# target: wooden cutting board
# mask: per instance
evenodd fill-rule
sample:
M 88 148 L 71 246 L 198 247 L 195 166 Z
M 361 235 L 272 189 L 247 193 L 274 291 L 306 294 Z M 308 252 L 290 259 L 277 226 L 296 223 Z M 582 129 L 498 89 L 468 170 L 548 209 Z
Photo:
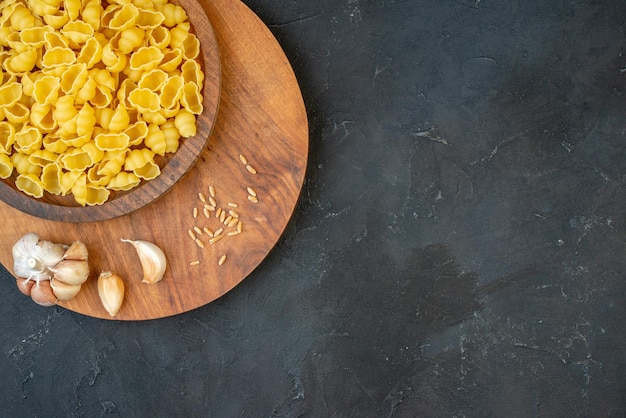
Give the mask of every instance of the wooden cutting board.
M 204 305 L 220 297 L 237 285 L 257 267 L 277 242 L 293 212 L 304 180 L 308 150 L 308 126 L 306 112 L 298 84 L 290 65 L 279 45 L 269 30 L 247 6 L 236 0 L 199 0 L 213 25 L 220 51 L 222 82 L 218 115 L 207 147 L 192 170 L 166 194 L 154 203 L 128 215 L 105 221 L 78 224 L 50 221 L 28 215 L 0 202 L 3 224 L 0 234 L 0 262 L 12 273 L 11 246 L 30 230 L 51 241 L 68 244 L 76 240 L 84 241 L 90 252 L 91 276 L 77 297 L 60 305 L 70 310 L 94 317 L 111 319 L 102 306 L 97 293 L 96 278 L 100 271 L 111 270 L 124 277 L 127 291 L 123 305 L 115 320 L 147 320 L 179 314 Z M 139 259 L 133 247 L 119 240 L 123 238 L 148 240 L 159 245 L 166 253 L 168 266 L 164 280 L 154 285 L 141 284 L 142 274 Z M 241 233 L 232 235 L 237 226 L 226 227 L 211 211 L 209 219 L 205 217 L 199 192 L 209 198 L 211 185 L 215 190 L 216 207 L 235 211 L 242 223 Z M 222 238 L 210 245 L 207 234 L 196 234 L 205 244 L 201 249 L 187 232 L 195 226 L 215 231 L 223 227 Z M 250 201 L 251 190 L 255 194 L 259 202 Z M 217 262 L 224 254 L 227 260 L 221 265 Z M 240 160 L 240 155 L 244 156 L 250 168 Z M 25 303 L 35 303 L 21 294 Z M 199 214 L 194 219 L 194 207 Z

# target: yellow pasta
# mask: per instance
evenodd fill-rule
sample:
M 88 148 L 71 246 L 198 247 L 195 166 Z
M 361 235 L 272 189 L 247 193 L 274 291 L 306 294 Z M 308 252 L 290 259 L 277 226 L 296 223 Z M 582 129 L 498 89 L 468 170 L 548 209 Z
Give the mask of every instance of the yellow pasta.
M 159 99 L 158 95 L 154 92 L 146 88 L 135 88 L 128 96 L 128 100 L 132 107 L 136 108 L 142 112 L 155 112 L 159 110 L 160 106 Z
M 185 39 L 182 43 L 182 47 L 183 55 L 187 60 L 193 60 L 199 56 L 200 52 L 200 44 L 199 40 L 193 33 L 189 33 Z
M 43 46 L 45 42 L 45 34 L 53 31 L 55 29 L 50 26 L 43 26 L 41 27 L 35 27 L 22 30 L 19 34 L 20 41 L 25 44 L 35 48 Z
M 129 137 L 129 146 L 136 146 L 140 145 L 148 134 L 148 124 L 144 121 L 138 121 L 128 126 L 124 131 Z
M 85 174 L 77 171 L 66 171 L 61 173 L 60 181 L 61 195 L 65 195 L 69 193 L 76 182 L 80 177 Z
M 55 102 L 53 106 L 53 118 L 61 124 L 68 121 L 78 114 L 78 112 L 74 104 L 74 97 L 70 95 L 66 95 L 58 98 Z
M 175 107 L 176 103 L 178 103 L 183 93 L 183 89 L 184 81 L 181 76 L 170 76 L 162 87 L 160 97 L 160 104 L 162 108 L 169 109 Z
M 57 159 L 58 155 L 44 148 L 45 149 L 38 149 L 28 156 L 28 163 L 39 166 L 43 168 L 48 165 L 55 162 Z
M 203 110 L 202 101 L 202 96 L 198 88 L 197 84 L 190 82 L 184 84 L 183 93 L 181 99 L 181 103 L 187 111 L 193 114 L 197 115 L 201 114 Z
M 67 47 L 54 47 L 50 49 L 47 49 L 43 56 L 42 61 L 42 65 L 46 68 L 50 68 L 60 66 L 66 66 L 75 62 L 76 60 L 76 56 L 74 52 L 71 48 Z
M 166 144 L 165 153 L 171 153 L 176 152 L 179 146 L 179 140 L 181 135 L 175 125 L 174 120 L 168 120 L 161 126 L 161 130 L 164 135 Z
M 148 127 L 148 134 L 143 143 L 154 153 L 162 156 L 165 155 L 166 143 L 164 133 L 160 130 L 160 126 L 156 124 L 150 124 Z
M 0 154 L 10 154 L 13 145 L 15 140 L 15 129 L 14 125 L 8 122 L 4 121 L 0 121 Z
M 0 154 L 0 178 L 5 179 L 11 176 L 14 167 L 12 162 L 7 154 Z
M 92 162 L 92 165 L 101 162 L 104 157 L 105 151 L 97 146 L 94 140 L 90 140 L 81 146 L 81 149 L 88 154 Z
M 129 62 L 130 68 L 132 70 L 148 71 L 157 67 L 160 63 L 163 57 L 163 53 L 159 48 L 152 46 L 145 46 L 140 48 L 136 51 L 131 54 Z
M 33 98 L 37 104 L 44 106 L 51 105 L 58 99 L 58 95 L 60 87 L 60 79 L 52 76 L 43 76 L 33 83 Z
M 30 154 L 41 148 L 42 142 L 43 137 L 41 131 L 37 129 L 34 126 L 24 125 L 21 130 L 16 132 L 14 136 L 15 140 L 14 147 L 20 152 L 26 154 Z
M 120 151 L 124 150 L 128 148 L 130 139 L 127 134 L 122 132 L 120 133 L 102 133 L 95 136 L 94 140 L 96 145 L 100 150 L 107 151 Z
M 14 106 L 7 107 L 0 109 L 3 112 L 6 119 L 13 124 L 17 125 L 22 124 L 28 121 L 30 116 L 30 111 L 28 107 L 21 102 L 17 102 Z
M 187 138 L 195 135 L 197 130 L 195 120 L 195 116 L 191 113 L 185 109 L 181 109 L 181 110 L 175 117 L 175 126 L 179 132 L 182 137 Z
M 118 172 L 109 182 L 107 186 L 108 189 L 122 191 L 129 190 L 135 187 L 139 184 L 141 180 L 136 174 L 127 172 Z
M 100 20 L 103 10 L 103 9 L 99 0 L 90 0 L 85 3 L 82 11 L 81 16 L 84 22 L 90 24 L 95 31 L 100 28 Z
M 18 189 L 26 194 L 36 198 L 42 198 L 44 191 L 44 186 L 42 182 L 39 177 L 35 174 L 19 174 L 16 179 L 15 184 Z
M 22 95 L 22 87 L 20 83 L 15 82 L 11 82 L 0 86 L 0 107 L 8 107 L 12 106 L 19 101 Z
M 148 42 L 150 46 L 154 46 L 162 50 L 168 47 L 171 39 L 171 35 L 169 30 L 162 26 L 157 26 L 150 31 L 148 37 Z
M 185 10 L 180 6 L 169 3 L 164 5 L 161 11 L 164 16 L 164 24 L 168 27 L 172 27 L 176 25 L 185 21 L 187 17 Z
M 64 170 L 71 171 L 83 172 L 89 167 L 93 164 L 90 155 L 85 151 L 80 148 L 70 148 L 59 158 L 59 162 L 61 166 Z
M 177 69 L 181 63 L 183 59 L 183 52 L 179 49 L 173 49 L 169 50 L 164 50 L 163 58 L 162 59 L 158 66 L 158 68 L 169 73 Z
M 143 44 L 144 40 L 145 33 L 141 28 L 135 27 L 131 27 L 119 32 L 119 37 L 117 40 L 117 49 L 124 54 L 128 54 Z
M 77 63 L 85 64 L 87 69 L 94 67 L 101 60 L 103 48 L 99 41 L 95 37 L 91 37 L 84 43 L 79 52 L 76 58 Z
M 44 190 L 48 192 L 53 194 L 58 195 L 62 193 L 61 182 L 62 174 L 62 170 L 60 166 L 54 162 L 43 167 L 40 179 L 43 185 Z
M 42 141 L 44 149 L 46 149 L 57 154 L 61 154 L 65 152 L 69 146 L 68 144 L 61 140 L 60 136 L 51 133 L 44 136 Z
M 148 71 L 143 73 L 143 74 L 137 85 L 140 88 L 146 88 L 155 92 L 159 91 L 168 79 L 168 74 L 164 71 L 160 69 L 155 69 Z
M 7 178 L 16 173 L 16 188 L 31 196 L 41 197 L 44 192 L 64 195 L 71 194 L 80 205 L 99 205 L 109 199 L 111 191 L 131 190 L 142 181 L 156 178 L 162 171 L 153 156 L 177 152 L 181 139 L 197 134 L 196 115 L 202 114 L 202 89 L 204 75 L 197 59 L 200 53 L 200 42 L 191 29 L 185 9 L 166 0 L 2 0 L 0 4 L 0 178 Z
M 138 177 L 145 180 L 150 180 L 156 178 L 160 173 L 160 169 L 158 165 L 152 161 L 148 161 L 144 166 L 136 168 L 133 172 Z
M 115 13 L 111 19 L 108 23 L 108 27 L 116 31 L 122 31 L 129 28 L 135 26 L 135 23 L 139 14 L 139 11 L 136 6 L 131 3 L 126 3 L 119 9 Z
M 124 170 L 129 172 L 141 167 L 145 166 L 149 162 L 153 162 L 155 153 L 146 147 L 141 149 L 135 149 L 129 152 L 125 160 L 124 165 Z
M 103 187 L 90 184 L 86 184 L 85 204 L 90 206 L 103 204 L 109 197 L 110 191 Z
M 77 115 L 77 122 L 76 120 L 77 127 L 77 131 L 76 131 L 78 135 L 85 135 L 92 132 L 96 121 L 93 107 L 92 107 L 86 102 L 79 111 Z
M 37 49 L 31 48 L 23 51 L 12 56 L 4 61 L 4 67 L 9 73 L 14 74 L 22 74 L 31 71 L 35 67 L 35 63 L 37 59 Z

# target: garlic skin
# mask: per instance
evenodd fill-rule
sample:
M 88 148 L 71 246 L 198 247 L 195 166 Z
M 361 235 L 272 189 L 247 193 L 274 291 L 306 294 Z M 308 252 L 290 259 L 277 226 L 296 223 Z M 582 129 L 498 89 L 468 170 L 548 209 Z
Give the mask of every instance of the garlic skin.
M 153 243 L 147 241 L 137 240 L 121 239 L 121 241 L 132 244 L 136 250 L 141 262 L 143 273 L 143 283 L 154 284 L 162 280 L 167 266 L 167 261 L 164 253 L 162 249 Z
M 98 293 L 101 301 L 105 309 L 111 317 L 114 317 L 118 312 L 122 304 L 124 298 L 125 288 L 124 283 L 121 277 L 109 271 L 102 271 L 99 276 L 97 282 Z
M 43 306 L 50 306 L 56 304 L 58 300 L 68 300 L 74 297 L 80 290 L 81 286 L 89 276 L 88 252 L 85 245 L 78 241 L 69 246 L 54 243 L 40 238 L 38 234 L 30 232 L 17 241 L 12 248 L 14 263 L 14 272 L 17 277 L 16 283 L 19 290 L 26 295 L 30 296 L 37 303 Z

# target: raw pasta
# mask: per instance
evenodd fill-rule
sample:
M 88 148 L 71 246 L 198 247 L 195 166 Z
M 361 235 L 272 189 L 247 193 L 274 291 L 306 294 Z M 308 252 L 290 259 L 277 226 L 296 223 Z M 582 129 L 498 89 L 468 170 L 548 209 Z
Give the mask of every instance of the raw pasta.
M 99 205 L 109 199 L 111 191 L 130 190 L 144 180 L 153 179 L 161 173 L 154 156 L 175 152 L 179 148 L 180 140 L 197 134 L 196 115 L 202 114 L 202 91 L 204 75 L 197 59 L 200 54 L 200 42 L 193 33 L 185 9 L 166 0 L 127 0 L 104 3 L 100 0 L 2 0 L 0 4 L 0 177 L 5 179 L 16 173 L 15 183 L 18 189 L 32 197 L 42 197 L 45 192 L 62 195 L 71 194 L 80 205 Z

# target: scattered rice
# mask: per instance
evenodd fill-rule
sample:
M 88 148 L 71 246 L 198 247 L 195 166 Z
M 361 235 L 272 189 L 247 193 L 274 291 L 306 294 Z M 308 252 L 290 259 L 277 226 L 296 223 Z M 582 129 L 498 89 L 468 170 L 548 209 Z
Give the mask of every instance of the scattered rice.
M 251 173 L 254 174 L 258 173 L 257 172 L 256 169 L 255 169 L 251 166 L 250 165 L 246 165 L 246 170 Z
M 218 262 L 218 266 L 219 264 L 220 266 L 224 264 L 226 260 L 227 256 L 226 255 L 222 255 L 219 260 Z
M 189 265 L 192 266 L 199 265 L 200 263 L 200 261 L 198 260 L 197 260 L 190 262 Z
M 193 231 L 194 230 L 188 229 L 188 233 L 190 237 L 194 240 L 198 239 L 197 238 Z
M 240 161 L 245 165 L 249 164 L 248 163 L 247 159 L 246 158 L 243 154 L 240 154 L 239 157 Z
M 215 197 L 216 193 L 215 189 L 213 185 L 210 185 L 209 188 L 209 192 L 211 196 L 211 197 Z
M 206 196 L 201 192 L 197 194 L 199 195 L 198 196 L 200 200 L 204 203 L 206 202 Z
M 203 248 L 205 247 L 204 243 L 199 239 L 196 239 L 195 242 L 198 247 Z
M 250 195 L 248 196 L 248 200 L 249 200 L 254 203 L 258 203 L 258 201 L 257 197 Z

